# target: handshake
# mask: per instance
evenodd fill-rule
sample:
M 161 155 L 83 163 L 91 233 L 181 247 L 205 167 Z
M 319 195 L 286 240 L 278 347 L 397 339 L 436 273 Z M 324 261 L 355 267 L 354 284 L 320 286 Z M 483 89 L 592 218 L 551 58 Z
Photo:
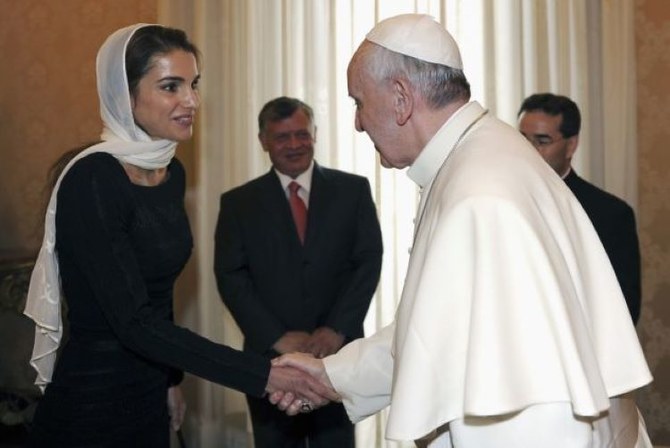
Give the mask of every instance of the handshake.
M 293 415 L 310 412 L 333 401 L 341 402 L 341 398 L 334 389 L 325 371 L 323 361 L 308 353 L 293 353 L 283 355 L 272 360 L 272 365 L 266 390 L 270 402 L 289 415 Z
M 333 401 L 340 402 L 341 398 L 334 389 L 325 371 L 323 363 L 320 358 L 336 352 L 342 345 L 345 338 L 329 328 L 323 327 L 318 329 L 312 334 L 301 332 L 287 332 L 277 342 L 274 347 L 277 352 L 285 354 L 272 360 L 272 365 L 266 390 L 270 402 L 289 415 L 293 415 L 310 412 Z

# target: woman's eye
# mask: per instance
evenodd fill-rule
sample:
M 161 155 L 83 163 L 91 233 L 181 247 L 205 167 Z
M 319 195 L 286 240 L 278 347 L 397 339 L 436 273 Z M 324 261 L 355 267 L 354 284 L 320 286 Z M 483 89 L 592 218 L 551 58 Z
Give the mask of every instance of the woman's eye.
M 161 86 L 162 90 L 170 92 L 174 92 L 176 91 L 178 87 L 176 83 L 169 83 Z

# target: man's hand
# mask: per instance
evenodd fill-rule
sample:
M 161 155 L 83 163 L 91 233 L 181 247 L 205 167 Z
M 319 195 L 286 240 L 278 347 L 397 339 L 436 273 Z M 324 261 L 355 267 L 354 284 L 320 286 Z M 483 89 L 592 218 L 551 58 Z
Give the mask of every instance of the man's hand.
M 289 415 L 295 415 L 300 412 L 303 404 L 309 403 L 312 409 L 315 409 L 326 405 L 331 401 L 335 401 L 341 399 L 335 391 L 303 371 L 296 369 L 292 367 L 273 365 L 271 369 L 266 390 L 270 395 L 270 401 L 284 411 Z
M 273 344 L 273 349 L 280 354 L 296 352 L 302 352 L 307 351 L 307 344 L 311 337 L 309 333 L 301 331 L 288 331 Z
M 273 369 L 281 367 L 288 368 L 295 368 L 303 372 L 307 373 L 328 391 L 328 400 L 340 402 L 341 398 L 334 389 L 327 375 L 322 361 L 313 357 L 312 355 L 304 353 L 292 353 L 276 358 L 272 361 Z M 305 411 L 301 408 L 305 401 L 299 397 L 287 391 L 278 391 L 271 394 L 269 398 L 272 403 L 277 405 L 278 408 L 284 411 L 289 415 L 293 415 Z M 314 409 L 318 406 L 312 406 Z
M 315 330 L 309 339 L 306 349 L 301 351 L 306 351 L 318 358 L 322 358 L 335 353 L 341 348 L 344 342 L 344 335 L 343 335 L 328 327 L 320 327 Z

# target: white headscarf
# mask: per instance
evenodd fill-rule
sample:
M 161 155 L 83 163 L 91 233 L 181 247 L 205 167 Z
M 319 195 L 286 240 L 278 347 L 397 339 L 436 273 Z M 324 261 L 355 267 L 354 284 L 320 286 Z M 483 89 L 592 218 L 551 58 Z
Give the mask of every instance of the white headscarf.
M 76 161 L 94 152 L 106 152 L 124 162 L 146 169 L 154 169 L 166 167 L 174 156 L 177 143 L 169 140 L 152 140 L 134 121 L 125 64 L 125 53 L 128 42 L 135 31 L 149 24 L 137 24 L 118 30 L 109 36 L 99 50 L 96 61 L 97 83 L 103 127 L 100 143 L 92 146 L 76 155 L 65 167 L 59 177 L 51 194 L 45 218 L 44 239 L 31 277 L 24 314 L 30 317 L 36 324 L 34 347 L 30 362 L 37 372 L 35 383 L 43 391 L 51 379 L 63 328 L 61 314 L 61 286 L 57 256 L 55 251 L 56 237 L 55 221 L 58 190 L 62 179 Z

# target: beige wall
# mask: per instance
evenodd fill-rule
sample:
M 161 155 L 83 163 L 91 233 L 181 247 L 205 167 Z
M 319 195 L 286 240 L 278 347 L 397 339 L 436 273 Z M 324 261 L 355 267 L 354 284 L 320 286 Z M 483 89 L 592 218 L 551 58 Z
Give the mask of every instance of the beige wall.
M 48 167 L 62 152 L 97 139 L 101 131 L 95 82 L 95 55 L 104 38 L 113 30 L 135 22 L 156 22 L 158 0 L 0 0 L 0 122 L 0 243 L 0 251 L 32 251 L 38 248 L 41 241 L 42 214 L 41 209 L 46 200 L 43 194 L 45 177 Z
M 655 378 L 654 383 L 640 394 L 640 404 L 655 443 L 670 445 L 670 84 L 667 79 L 670 74 L 670 3 L 666 0 L 636 0 L 636 31 L 638 98 L 639 202 L 638 216 L 643 266 L 643 303 L 642 316 L 638 327 L 645 352 Z

